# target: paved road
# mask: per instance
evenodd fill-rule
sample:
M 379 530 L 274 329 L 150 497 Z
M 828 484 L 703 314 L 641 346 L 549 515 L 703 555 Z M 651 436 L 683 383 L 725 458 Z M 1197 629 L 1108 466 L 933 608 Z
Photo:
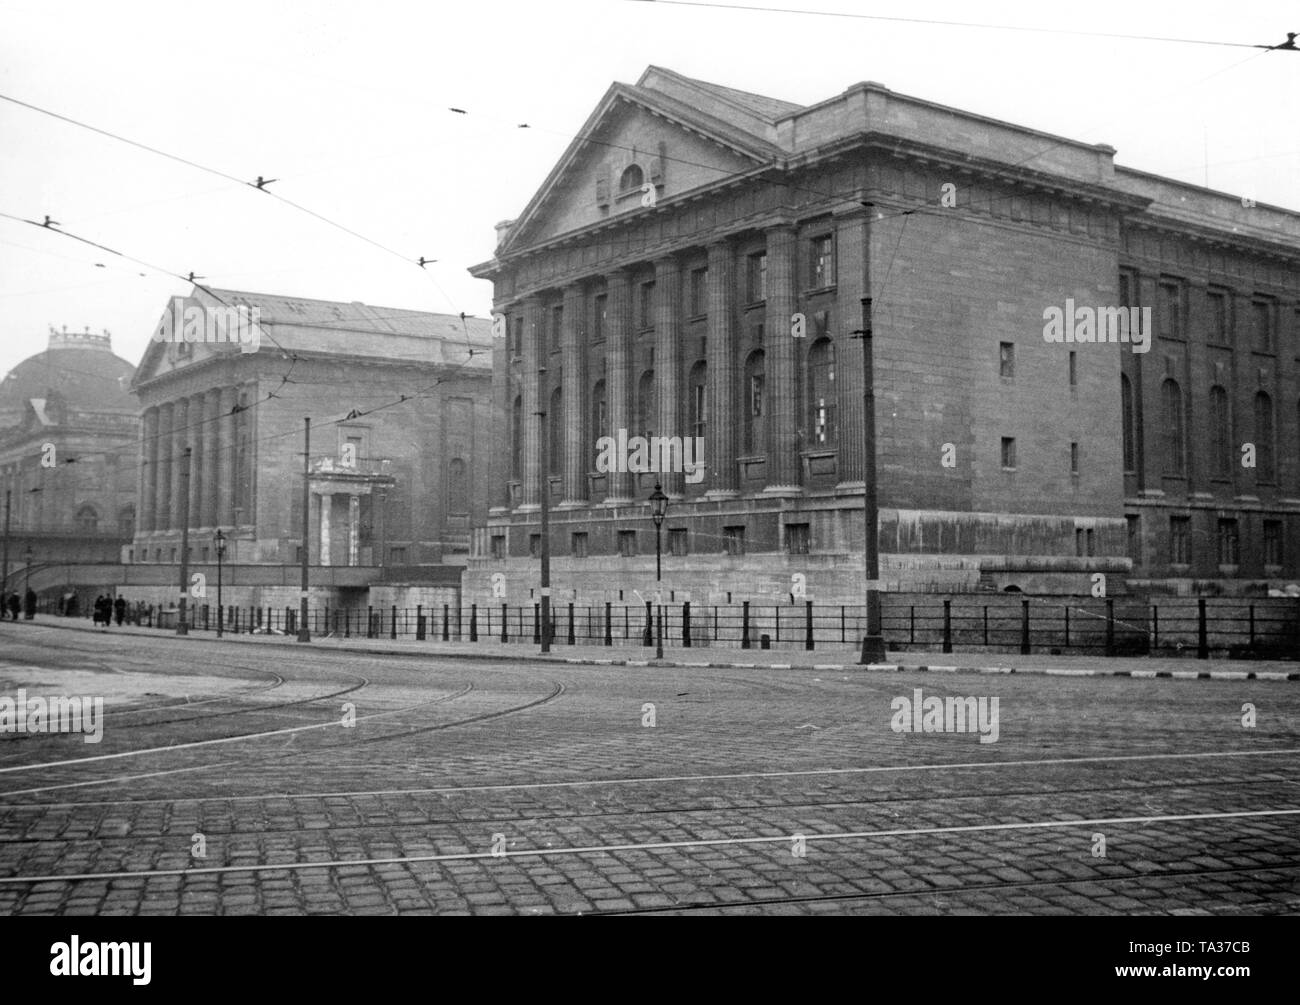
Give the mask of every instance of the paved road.
M 1276 914 L 1300 909 L 1300 685 L 1284 680 L 1167 679 L 773 668 L 630 667 L 365 653 L 339 646 L 274 646 L 144 634 L 86 633 L 21 623 L 0 626 L 0 697 L 98 695 L 107 699 L 100 743 L 78 734 L 0 732 L 0 912 L 84 914 L 396 913 L 1095 913 Z M 897 705 L 925 697 L 984 698 L 985 719 L 942 733 Z M 1247 664 L 1190 664 L 1189 670 L 1244 670 Z

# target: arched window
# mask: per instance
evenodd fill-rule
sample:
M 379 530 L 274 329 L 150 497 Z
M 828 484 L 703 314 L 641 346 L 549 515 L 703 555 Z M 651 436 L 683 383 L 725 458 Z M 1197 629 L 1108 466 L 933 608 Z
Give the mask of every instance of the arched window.
M 135 518 L 135 510 L 133 506 L 127 506 L 120 510 L 118 516 L 118 530 L 120 536 L 129 538 L 134 536 Z
M 707 420 L 707 363 L 699 362 L 691 369 L 688 382 L 689 406 L 689 427 L 691 436 L 702 439 L 706 436 Z
M 763 415 L 765 405 L 764 398 L 765 358 L 762 350 L 756 350 L 747 358 L 744 369 L 742 411 L 743 445 L 744 453 L 752 455 L 766 453 Z
M 620 178 L 620 191 L 625 193 L 642 188 L 644 176 L 641 168 L 637 164 L 633 164 L 625 168 Z
M 1274 429 L 1273 408 L 1270 396 L 1263 390 L 1256 394 L 1254 401 L 1255 422 L 1256 472 L 1257 482 L 1270 483 L 1275 482 L 1274 439 Z
M 564 458 L 565 436 L 562 394 L 562 388 L 558 387 L 551 392 L 549 409 L 546 419 L 548 430 L 548 450 L 549 474 L 560 474 L 564 467 Z
M 1134 403 L 1132 385 L 1127 375 L 1121 374 L 1121 402 L 1122 424 L 1123 466 L 1125 472 L 1132 472 L 1136 470 L 1136 448 Z
M 84 505 L 77 511 L 76 518 L 77 529 L 81 532 L 86 533 L 97 533 L 99 518 L 96 509 L 90 505 Z
M 1166 475 L 1175 476 L 1182 476 L 1185 470 L 1184 406 L 1181 391 L 1177 382 L 1170 377 L 1163 382 L 1161 390 L 1164 448 L 1163 470 Z
M 657 415 L 656 388 L 653 368 L 644 372 L 638 381 L 637 406 L 637 424 L 636 434 L 650 437 L 653 433 Z
M 1209 403 L 1210 443 L 1210 469 L 1212 477 L 1227 478 L 1231 476 L 1231 443 L 1229 401 L 1227 393 L 1223 387 L 1216 385 L 1210 388 Z
M 522 480 L 522 438 L 523 434 L 522 421 L 522 397 L 517 395 L 513 402 L 512 411 L 511 438 L 511 477 L 515 480 Z
M 447 477 L 448 489 L 448 512 L 453 515 L 469 515 L 469 495 L 466 462 L 458 457 L 452 459 L 449 464 Z
M 837 431 L 835 419 L 835 357 L 834 346 L 829 338 L 820 338 L 811 346 L 808 361 L 809 387 L 809 426 L 811 442 L 817 445 L 835 444 L 837 437 Z

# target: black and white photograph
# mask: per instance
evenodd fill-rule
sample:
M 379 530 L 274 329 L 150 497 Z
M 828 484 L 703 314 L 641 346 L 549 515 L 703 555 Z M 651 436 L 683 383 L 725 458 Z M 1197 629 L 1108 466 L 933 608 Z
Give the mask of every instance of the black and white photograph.
M 1045 940 L 1059 917 L 1088 918 L 1094 948 L 1055 979 L 1249 981 L 1256 919 L 1300 913 L 1300 11 L 1285 2 L 1097 3 L 606 0 L 407 2 L 0 0 L 0 614 L 0 913 L 6 938 L 39 937 L 19 969 L 35 978 L 102 977 L 123 988 L 178 986 L 175 918 L 267 916 L 867 917 L 874 951 L 924 965 L 900 917 L 933 946 L 991 937 L 983 918 Z M 248 923 L 220 921 L 204 937 L 237 940 Z M 423 941 L 419 924 L 398 921 L 387 937 Z M 278 951 L 240 943 L 249 965 Z

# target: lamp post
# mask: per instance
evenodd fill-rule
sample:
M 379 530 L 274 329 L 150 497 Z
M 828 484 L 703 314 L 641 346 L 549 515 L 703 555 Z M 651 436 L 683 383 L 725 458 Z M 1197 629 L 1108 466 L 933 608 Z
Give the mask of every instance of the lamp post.
M 661 530 L 668 506 L 668 497 L 663 493 L 660 482 L 656 481 L 654 491 L 650 497 L 651 513 L 656 533 L 656 577 L 657 607 L 656 659 L 663 659 L 663 647 L 662 643 L 663 621 L 661 583 Z
M 192 447 L 185 447 L 181 460 L 180 483 L 179 494 L 181 531 L 180 589 L 176 635 L 188 635 L 187 615 L 189 594 L 189 489 L 191 473 Z
M 223 573 L 223 558 L 226 547 L 226 537 L 220 528 L 214 533 L 214 544 L 217 560 L 218 571 L 217 584 L 217 600 L 218 604 L 217 623 L 217 638 L 223 637 L 223 619 L 224 613 L 222 593 Z

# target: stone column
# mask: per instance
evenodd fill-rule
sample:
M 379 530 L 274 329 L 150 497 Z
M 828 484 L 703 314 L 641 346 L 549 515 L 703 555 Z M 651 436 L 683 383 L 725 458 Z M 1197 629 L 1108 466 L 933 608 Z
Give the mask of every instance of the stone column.
M 869 253 L 868 245 L 868 210 L 860 208 L 836 216 L 837 294 L 834 340 L 837 413 L 837 488 L 864 490 L 863 395 L 863 338 L 851 335 L 862 326 L 862 298 L 868 295 L 867 285 Z
M 705 460 L 709 488 L 706 494 L 708 498 L 726 498 L 737 496 L 736 433 L 738 418 L 736 391 L 738 363 L 735 345 L 735 321 L 734 250 L 730 242 L 723 240 L 708 246 L 707 359 L 708 399 L 707 426 L 708 439 Z
M 348 566 L 359 566 L 359 535 L 360 513 L 360 497 L 355 494 L 349 495 L 348 532 Z
M 765 494 L 798 494 L 800 480 L 796 415 L 797 397 L 795 345 L 791 333 L 791 318 L 796 306 L 794 264 L 795 229 L 788 225 L 778 225 L 767 231 L 767 295 L 764 342 L 766 366 L 765 394 L 766 398 L 767 450 L 766 464 L 767 482 Z
M 517 311 L 516 305 L 498 305 L 496 312 L 504 319 L 504 336 L 492 339 L 493 367 L 491 390 L 493 406 L 492 417 L 493 442 L 496 446 L 489 454 L 489 514 L 505 514 L 509 509 L 511 500 L 509 486 L 512 442 L 510 379 L 510 334 Z
M 522 510 L 534 510 L 540 508 L 542 483 L 546 473 L 541 470 L 540 443 L 540 417 L 536 414 L 541 408 L 540 397 L 545 387 L 538 373 L 545 351 L 545 328 L 541 299 L 535 295 L 525 299 L 523 306 L 525 321 L 523 344 L 522 384 L 523 468 Z
M 329 493 L 320 493 L 320 563 L 323 567 L 332 565 L 331 518 L 331 511 L 333 499 L 333 495 Z
M 173 402 L 168 402 L 160 406 L 159 413 L 158 434 L 156 442 L 158 477 L 156 492 L 156 507 L 155 530 L 168 530 L 172 528 L 172 491 L 173 473 L 176 468 L 173 462 L 175 414 L 175 406 Z
M 155 406 L 146 410 L 142 423 L 141 456 L 141 472 L 142 478 L 140 496 L 141 502 L 137 532 L 148 532 L 155 529 L 157 517 L 156 506 L 159 468 L 158 451 L 159 409 Z
M 617 439 L 620 432 L 631 428 L 632 336 L 631 276 L 629 270 L 621 269 L 607 275 L 607 305 L 606 394 L 609 428 L 599 432 Z M 626 504 L 632 499 L 632 477 L 628 471 L 615 471 L 607 474 L 607 491 L 605 506 Z
M 549 422 L 563 421 L 565 450 L 563 473 L 563 494 L 561 506 L 584 506 L 589 499 L 587 472 L 594 464 L 594 438 L 603 432 L 594 430 L 590 437 L 585 435 L 588 409 L 588 382 L 585 347 L 585 300 L 583 286 L 575 282 L 564 289 L 563 324 L 561 336 L 561 351 L 563 416 L 549 416 Z
M 664 438 L 679 438 L 688 433 L 682 420 L 680 267 L 676 257 L 666 256 L 655 261 L 655 373 L 657 408 L 656 424 L 658 435 Z M 681 470 L 682 454 L 672 455 L 671 451 L 664 450 L 658 459 L 661 469 L 658 477 L 664 492 L 671 498 L 681 498 L 684 493 L 684 476 Z
M 204 394 L 205 437 L 202 484 L 203 488 L 200 525 L 216 528 L 219 524 L 219 456 L 225 445 L 220 438 L 220 391 L 213 389 Z
M 224 526 L 234 526 L 233 502 L 234 444 L 234 416 L 231 412 L 237 401 L 236 389 L 232 387 L 222 387 L 219 392 L 219 420 L 217 424 L 219 432 L 220 451 L 218 457 L 218 478 L 216 487 L 218 498 L 218 523 Z
M 190 431 L 190 442 L 192 446 L 188 509 L 190 528 L 195 529 L 205 526 L 203 521 L 202 502 L 205 485 L 203 478 L 206 452 L 209 448 L 210 434 L 205 407 L 205 393 L 199 393 L 191 396 L 189 400 Z
M 1258 469 L 1244 468 L 1241 463 L 1243 443 L 1251 442 L 1258 446 L 1254 402 L 1255 394 L 1261 389 L 1259 376 L 1260 362 L 1253 354 L 1256 336 L 1253 325 L 1252 300 L 1249 294 L 1235 289 L 1231 296 L 1233 335 L 1231 402 L 1230 407 L 1233 415 L 1230 453 L 1234 487 L 1234 498 L 1253 501 L 1259 497 Z M 1155 355 L 1153 339 L 1153 351 L 1147 354 L 1147 359 Z M 1275 400 L 1274 408 L 1277 413 L 1276 396 L 1269 394 Z M 1216 558 L 1210 568 L 1218 568 Z M 1239 524 L 1246 525 L 1248 519 L 1241 519 Z M 1216 549 L 1217 542 L 1211 542 Z
M 184 451 L 189 444 L 192 431 L 189 427 L 190 420 L 189 400 L 186 396 L 175 401 L 174 422 L 174 433 L 172 441 L 173 474 L 170 498 L 170 525 L 173 530 L 180 530 L 183 510 L 182 493 L 186 489 L 181 477 Z

